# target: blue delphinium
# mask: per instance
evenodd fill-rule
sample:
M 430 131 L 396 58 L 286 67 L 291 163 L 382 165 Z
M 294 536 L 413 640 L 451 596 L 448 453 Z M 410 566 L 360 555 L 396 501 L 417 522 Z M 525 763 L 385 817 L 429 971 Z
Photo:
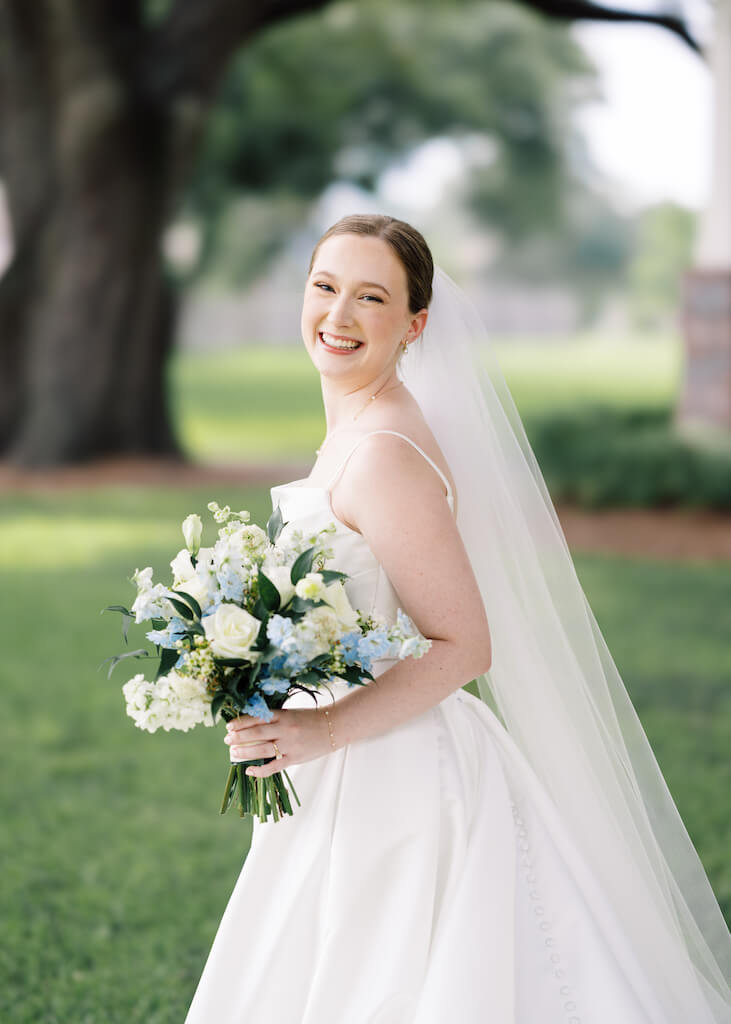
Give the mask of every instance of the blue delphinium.
M 175 649 L 177 640 L 181 639 L 185 634 L 187 627 L 181 618 L 173 616 L 164 630 L 151 630 L 146 633 L 147 639 L 160 646 L 167 649 Z
M 244 593 L 244 581 L 228 565 L 224 565 L 217 571 L 217 578 L 219 583 L 221 595 L 227 599 L 239 603 L 243 603 Z
M 259 679 L 259 686 L 262 692 L 268 695 L 287 692 L 290 687 L 290 682 L 289 678 L 273 676 L 266 676 Z
M 342 648 L 344 663 L 349 666 L 355 664 L 358 659 L 358 646 L 362 635 L 359 631 L 355 630 L 346 633 L 342 636 L 340 641 Z
M 279 647 L 284 647 L 286 640 L 293 638 L 293 632 L 294 626 L 292 620 L 287 617 L 275 614 L 269 618 L 267 625 L 267 636 L 271 643 Z
M 388 655 L 392 648 L 392 644 L 388 637 L 386 630 L 382 628 L 377 628 L 362 636 L 358 642 L 358 658 L 363 668 L 370 671 L 372 667 L 372 660 L 380 658 Z
M 249 699 L 242 710 L 242 714 L 247 714 L 264 720 L 268 722 L 273 718 L 273 712 L 270 710 L 261 694 L 255 693 Z

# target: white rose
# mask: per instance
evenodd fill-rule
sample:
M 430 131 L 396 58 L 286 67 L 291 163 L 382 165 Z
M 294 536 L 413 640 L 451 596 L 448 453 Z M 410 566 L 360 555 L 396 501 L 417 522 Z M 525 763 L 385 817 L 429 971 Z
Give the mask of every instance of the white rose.
M 322 574 L 318 572 L 309 572 L 297 582 L 295 589 L 296 594 L 303 599 L 317 600 L 325 597 L 325 589 Z
M 325 588 L 322 599 L 333 609 L 343 627 L 347 629 L 351 629 L 357 627 L 357 613 L 352 607 L 346 593 L 342 580 L 337 580 Z
M 200 516 L 196 514 L 191 514 L 187 516 L 182 525 L 182 530 L 187 548 L 191 554 L 196 555 L 200 547 L 200 542 L 202 534 L 202 522 Z
M 289 566 L 274 566 L 267 570 L 262 570 L 275 586 L 280 594 L 281 605 L 283 606 L 287 604 L 295 594 L 295 588 L 291 582 Z
M 213 652 L 216 656 L 226 658 L 241 658 L 251 661 L 257 660 L 258 654 L 249 651 L 256 638 L 261 625 L 260 621 L 245 610 L 232 603 L 225 603 L 220 605 L 213 614 L 203 617 L 202 623 Z

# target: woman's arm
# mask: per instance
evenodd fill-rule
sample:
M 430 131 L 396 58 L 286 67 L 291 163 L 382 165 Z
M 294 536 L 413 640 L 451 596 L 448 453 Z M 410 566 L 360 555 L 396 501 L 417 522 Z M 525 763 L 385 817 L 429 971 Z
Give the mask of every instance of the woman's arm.
M 390 434 L 365 439 L 350 459 L 331 496 L 333 511 L 344 523 L 359 530 L 393 584 L 401 607 L 433 646 L 419 659 L 407 658 L 382 673 L 377 679 L 355 689 L 327 707 L 335 748 L 386 732 L 423 712 L 489 668 L 491 661 L 490 635 L 483 603 L 469 560 L 446 499 L 441 478 L 412 446 Z M 326 718 L 321 709 L 283 708 L 268 723 L 244 714 L 228 724 L 226 740 L 232 761 L 272 756 L 272 740 L 281 748 L 283 759 L 247 769 L 247 774 L 264 778 L 292 765 L 322 756 L 333 749 Z
M 491 661 L 490 632 L 481 596 L 460 535 L 445 496 L 443 482 L 432 467 L 411 445 L 392 435 L 378 435 L 364 440 L 350 459 L 332 495 L 333 510 L 345 522 L 359 530 L 393 584 L 401 606 L 424 636 L 433 639 L 430 651 L 419 659 L 409 658 L 395 664 L 366 686 L 358 687 L 328 708 L 337 747 L 387 731 L 429 708 L 489 668 Z

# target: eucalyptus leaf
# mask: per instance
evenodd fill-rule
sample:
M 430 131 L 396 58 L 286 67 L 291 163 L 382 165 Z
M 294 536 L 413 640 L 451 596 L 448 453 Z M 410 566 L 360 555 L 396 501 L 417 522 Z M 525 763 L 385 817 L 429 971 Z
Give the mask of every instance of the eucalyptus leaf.
M 150 652 L 145 649 L 136 649 L 138 650 L 123 653 L 109 657 L 103 660 L 98 667 L 100 669 L 105 662 L 109 661 L 111 662 L 107 677 L 109 679 L 112 671 L 117 664 L 124 659 L 132 657 L 137 658 L 147 658 L 151 657 Z
M 274 544 L 278 537 L 284 524 L 280 507 L 278 504 L 271 514 L 266 525 L 266 531 L 270 543 Z

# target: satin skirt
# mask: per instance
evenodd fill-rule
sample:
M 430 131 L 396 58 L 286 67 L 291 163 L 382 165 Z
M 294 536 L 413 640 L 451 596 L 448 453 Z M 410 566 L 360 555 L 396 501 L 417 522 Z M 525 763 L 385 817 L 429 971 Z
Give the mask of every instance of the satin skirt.
M 619 923 L 535 774 L 491 708 L 460 688 L 436 706 L 392 730 L 288 769 L 302 804 L 280 822 L 254 823 L 252 844 L 225 911 L 186 1018 L 186 1024 L 513 1024 L 662 1024 L 662 1014 L 630 950 Z M 313 707 L 309 696 L 295 693 L 285 707 Z M 330 686 L 336 700 L 350 690 L 343 682 Z

